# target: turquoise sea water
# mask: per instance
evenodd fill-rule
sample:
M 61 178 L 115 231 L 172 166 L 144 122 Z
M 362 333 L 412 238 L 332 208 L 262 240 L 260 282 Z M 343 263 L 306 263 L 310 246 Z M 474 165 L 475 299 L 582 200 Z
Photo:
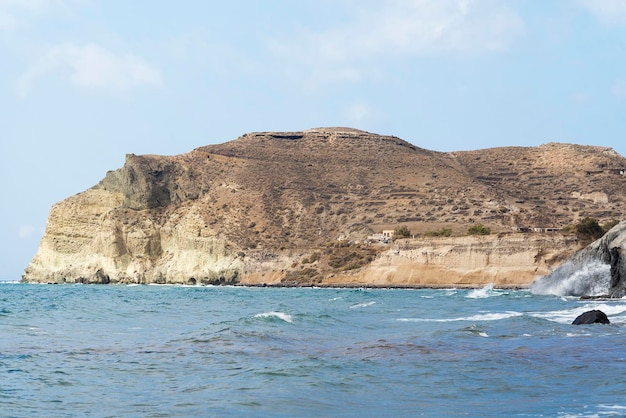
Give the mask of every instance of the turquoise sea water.
M 141 417 L 198 416 L 626 416 L 626 301 L 585 301 L 555 296 L 538 296 L 525 291 L 483 289 L 475 290 L 403 290 L 140 286 L 36 285 L 0 283 L 0 415 L 20 417 L 45 416 Z M 612 325 L 572 326 L 570 321 L 588 309 L 602 309 L 610 318 Z

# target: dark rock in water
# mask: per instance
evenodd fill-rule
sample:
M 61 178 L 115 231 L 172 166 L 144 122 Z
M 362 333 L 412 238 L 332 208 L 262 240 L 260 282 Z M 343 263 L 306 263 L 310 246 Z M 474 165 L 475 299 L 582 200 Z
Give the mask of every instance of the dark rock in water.
M 597 323 L 606 324 L 610 324 L 609 320 L 605 313 L 599 310 L 592 310 L 583 313 L 575 319 L 572 323 L 573 325 L 592 324 Z

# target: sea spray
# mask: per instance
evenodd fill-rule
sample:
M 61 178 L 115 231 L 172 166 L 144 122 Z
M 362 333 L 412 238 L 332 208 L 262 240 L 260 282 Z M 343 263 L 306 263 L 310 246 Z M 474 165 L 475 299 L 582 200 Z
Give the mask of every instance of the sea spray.
M 472 299 L 478 299 L 487 298 L 495 296 L 499 296 L 503 294 L 502 292 L 494 289 L 493 284 L 489 284 L 481 288 L 474 289 L 469 292 L 466 297 Z
M 610 266 L 606 264 L 596 261 L 591 261 L 581 265 L 568 261 L 550 274 L 534 281 L 529 289 L 533 294 L 546 295 L 573 296 L 595 296 L 608 294 L 610 279 Z

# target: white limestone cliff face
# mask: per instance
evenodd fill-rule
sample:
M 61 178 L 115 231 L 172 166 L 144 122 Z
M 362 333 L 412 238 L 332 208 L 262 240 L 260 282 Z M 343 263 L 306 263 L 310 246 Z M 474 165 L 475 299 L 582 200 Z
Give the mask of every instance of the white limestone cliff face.
M 45 233 L 37 253 L 25 271 L 23 281 L 62 283 L 162 283 L 199 284 L 235 282 L 241 269 L 242 262 L 227 249 L 225 241 L 215 236 L 203 236 L 198 226 L 201 222 L 194 210 L 181 210 L 173 214 L 160 224 L 153 214 L 123 207 L 123 194 L 108 191 L 101 188 L 92 188 L 55 205 L 51 211 Z
M 148 210 L 136 210 L 125 207 L 123 194 L 95 187 L 55 205 L 51 210 L 46 230 L 39 249 L 24 274 L 24 281 L 52 283 L 154 283 L 209 284 L 238 283 L 251 285 L 280 284 L 287 274 L 307 252 L 250 250 L 245 253 L 203 227 L 205 223 L 196 205 L 184 205 L 166 216 L 161 217 Z M 322 285 L 437 286 L 473 286 L 491 283 L 500 286 L 528 286 L 536 277 L 548 274 L 552 268 L 571 255 L 577 247 L 575 238 L 556 234 L 522 234 L 512 233 L 503 235 L 426 238 L 399 241 L 376 257 L 369 265 L 356 271 L 332 274 L 320 280 Z

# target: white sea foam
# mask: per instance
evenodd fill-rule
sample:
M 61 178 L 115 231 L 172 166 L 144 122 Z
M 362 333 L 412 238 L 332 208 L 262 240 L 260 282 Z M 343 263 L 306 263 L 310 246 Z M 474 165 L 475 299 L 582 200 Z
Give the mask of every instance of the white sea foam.
M 465 317 L 449 318 L 431 319 L 433 318 L 400 318 L 396 320 L 404 322 L 446 322 L 469 321 L 493 321 L 511 318 L 521 316 L 524 314 L 520 312 L 510 311 L 506 312 L 498 313 L 487 313 L 469 316 Z
M 579 413 L 573 414 L 562 414 L 558 417 L 565 418 L 598 418 L 606 416 L 615 417 L 622 417 L 626 415 L 626 406 L 620 405 L 611 405 L 601 404 L 597 406 L 598 410 L 599 411 L 591 413 L 583 414 Z M 585 406 L 585 408 L 589 408 L 589 406 Z
M 615 413 L 616 415 L 619 411 L 619 415 L 622 416 L 626 414 L 626 405 L 608 405 L 602 404 L 598 406 L 602 411 L 601 414 L 611 414 Z
M 556 311 L 540 312 L 532 312 L 528 314 L 533 317 L 545 319 L 554 322 L 565 324 L 571 324 L 575 318 L 585 312 L 592 310 L 599 310 L 605 313 L 609 319 L 611 323 L 626 323 L 626 317 L 617 315 L 626 313 L 626 304 L 588 303 L 574 308 Z
M 254 315 L 255 318 L 277 318 L 284 321 L 289 323 L 293 323 L 293 320 L 291 315 L 280 312 L 273 311 L 269 312 L 261 313 Z
M 493 289 L 493 284 L 489 284 L 481 288 L 470 291 L 466 297 L 476 299 L 487 298 L 495 296 L 499 296 L 503 294 L 502 292 Z
M 590 333 L 571 333 L 569 332 L 565 334 L 565 336 L 570 338 L 575 337 L 587 337 L 593 335 Z
M 454 320 L 467 321 L 493 321 L 511 318 L 521 316 L 524 314 L 520 312 L 510 311 L 506 312 L 498 313 L 489 313 L 474 315 L 467 317 L 462 317 Z
M 610 323 L 619 324 L 626 324 L 626 315 L 621 315 L 617 316 L 613 315 L 608 319 L 612 322 Z
M 377 302 L 374 301 L 369 301 L 371 302 L 367 302 L 356 304 L 349 307 L 352 309 L 357 308 L 361 308 L 373 305 Z

